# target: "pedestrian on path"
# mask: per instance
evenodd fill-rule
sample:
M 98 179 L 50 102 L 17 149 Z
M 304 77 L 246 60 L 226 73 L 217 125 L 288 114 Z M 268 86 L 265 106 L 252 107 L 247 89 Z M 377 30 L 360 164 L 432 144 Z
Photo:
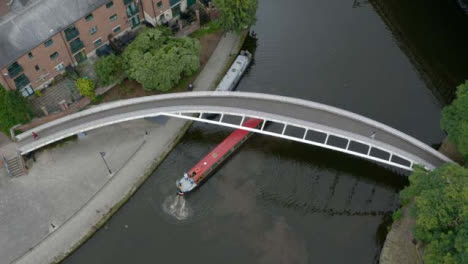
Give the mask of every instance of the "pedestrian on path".
M 36 132 L 32 132 L 33 139 L 36 140 L 37 140 L 39 136 L 38 135 Z

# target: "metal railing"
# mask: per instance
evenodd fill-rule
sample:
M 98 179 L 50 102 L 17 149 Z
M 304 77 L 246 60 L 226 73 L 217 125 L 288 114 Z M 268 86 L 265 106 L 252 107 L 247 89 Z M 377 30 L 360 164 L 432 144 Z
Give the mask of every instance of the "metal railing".
M 232 113 L 213 113 L 211 110 L 209 113 L 188 111 L 186 112 L 166 113 L 162 113 L 162 115 L 218 125 L 239 129 L 243 129 L 257 133 L 281 138 L 317 146 L 341 152 L 355 156 L 371 160 L 402 169 L 412 171 L 413 167 L 416 163 L 411 157 L 408 157 L 404 154 L 393 151 L 377 145 L 352 138 L 342 134 L 330 132 L 321 129 L 275 120 L 266 119 L 262 117 L 249 115 L 249 116 Z M 255 118 L 263 120 L 261 128 L 249 128 L 242 125 L 246 118 Z M 281 132 L 268 131 L 265 126 L 267 122 L 270 122 L 282 125 Z M 242 120 L 237 124 L 224 122 L 224 117 L 228 115 L 231 116 L 237 116 Z M 302 129 L 303 133 L 299 136 L 287 135 L 287 128 L 297 128 Z M 345 143 L 340 145 L 332 145 L 330 138 L 341 140 Z M 207 118 L 213 115 L 220 115 L 219 120 L 212 120 Z M 311 137 L 310 134 L 322 135 L 322 140 Z M 424 164 L 427 169 L 433 169 Z M 360 152 L 359 148 L 365 150 Z

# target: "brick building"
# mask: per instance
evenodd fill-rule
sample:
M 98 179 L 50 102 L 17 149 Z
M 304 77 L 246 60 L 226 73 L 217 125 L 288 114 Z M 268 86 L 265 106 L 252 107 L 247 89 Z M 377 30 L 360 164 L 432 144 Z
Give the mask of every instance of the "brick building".
M 123 33 L 139 26 L 143 19 L 154 25 L 163 23 L 177 17 L 179 13 L 195 2 L 195 0 L 71 0 L 11 0 L 8 6 L 3 5 L 0 17 L 0 82 L 6 89 L 18 89 L 25 97 L 33 94 L 35 89 L 40 89 L 48 85 L 58 75 L 63 73 L 66 66 L 79 64 L 91 56 L 95 56 L 97 50 L 107 44 L 110 38 L 117 37 Z

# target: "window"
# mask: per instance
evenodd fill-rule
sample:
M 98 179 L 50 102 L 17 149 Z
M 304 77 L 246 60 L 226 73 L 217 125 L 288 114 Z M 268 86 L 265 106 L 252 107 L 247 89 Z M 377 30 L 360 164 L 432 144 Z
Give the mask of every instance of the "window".
M 29 51 L 28 56 L 30 59 L 34 58 L 34 57 L 31 51 L 30 53 Z
M 157 3 L 157 7 L 160 9 L 162 9 L 163 5 L 162 1 L 160 1 Z
M 57 58 L 59 54 L 57 53 L 59 52 L 55 52 L 50 55 L 50 59 L 53 60 Z
M 170 0 L 170 5 L 171 7 L 181 2 L 179 1 L 181 0 Z
M 115 33 L 116 33 L 120 32 L 121 28 L 122 27 L 118 26 L 114 28 L 113 31 Z
M 37 71 L 41 70 L 40 69 L 39 65 L 35 65 L 35 70 Z
M 115 15 L 110 16 L 109 19 L 111 21 L 115 21 L 117 18 L 117 14 L 113 14 Z
M 83 51 L 81 51 L 74 55 L 74 57 L 77 62 L 77 63 L 81 63 L 87 60 L 87 57 L 85 52 Z
M 68 28 L 64 31 L 66 36 L 67 41 L 69 41 L 73 39 L 79 35 L 79 31 L 78 30 L 75 26 L 72 26 Z
M 15 62 L 12 64 L 7 68 L 9 77 L 12 78 L 13 78 L 19 75 L 23 70 L 22 66 L 20 65 L 16 62 Z
M 59 64 L 55 66 L 56 71 L 60 72 L 61 71 L 64 69 L 64 64 L 62 63 Z
M 52 45 L 53 44 L 53 40 L 51 39 L 50 39 L 45 42 L 44 43 L 45 47 L 48 47 Z
M 74 53 L 75 53 L 83 48 L 84 46 L 83 42 L 79 39 L 81 38 L 77 38 L 71 42 L 70 43 L 71 52 Z
M 111 1 L 106 4 L 106 8 L 109 8 L 113 6 L 113 1 Z
M 95 48 L 96 46 L 96 48 L 99 47 L 102 43 L 102 39 L 100 38 L 94 41 Z
M 130 21 L 131 19 L 131 27 L 134 28 L 138 26 L 139 24 L 140 26 L 140 20 L 139 15 L 135 15 L 137 16 L 131 17 Z
M 32 89 L 31 85 L 28 85 L 20 89 L 19 90 L 19 91 L 22 95 L 24 97 L 28 97 L 34 94 L 34 90 Z
M 132 17 L 133 16 L 139 12 L 139 10 L 136 4 L 134 3 L 136 2 L 131 2 L 127 7 L 126 12 L 128 17 Z
M 18 88 L 16 89 L 20 89 L 22 88 L 30 83 L 29 79 L 27 78 L 25 74 L 21 74 L 18 78 L 14 79 L 15 85 Z
M 174 17 L 175 17 L 179 15 L 180 15 L 181 11 L 181 7 L 179 3 L 178 5 L 176 5 L 171 8 L 173 18 Z
M 95 27 L 92 27 L 89 31 L 91 35 L 95 34 L 97 31 L 97 26 L 93 26 Z
M 85 19 L 87 21 L 91 21 L 93 18 L 93 14 L 90 14 L 86 16 Z

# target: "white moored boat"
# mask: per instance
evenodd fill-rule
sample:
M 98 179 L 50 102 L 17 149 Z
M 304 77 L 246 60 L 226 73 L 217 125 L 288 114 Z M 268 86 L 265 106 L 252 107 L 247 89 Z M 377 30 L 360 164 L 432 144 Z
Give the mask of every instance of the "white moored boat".
M 215 91 L 231 91 L 235 88 L 239 81 L 251 62 L 252 56 L 248 51 L 241 51 L 240 53 L 223 78 L 217 87 Z

